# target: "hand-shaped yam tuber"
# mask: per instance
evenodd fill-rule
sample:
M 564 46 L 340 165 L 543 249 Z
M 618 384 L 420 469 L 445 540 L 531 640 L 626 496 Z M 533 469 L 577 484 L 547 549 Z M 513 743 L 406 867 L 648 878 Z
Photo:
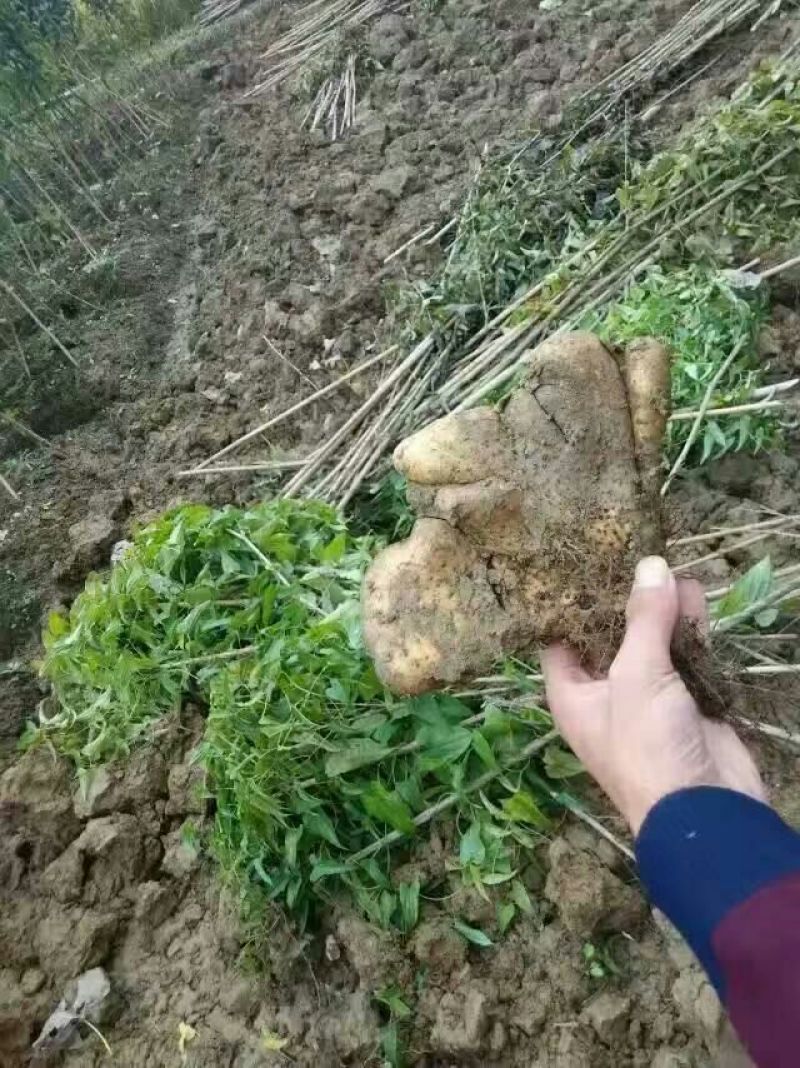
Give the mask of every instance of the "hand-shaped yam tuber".
M 380 553 L 367 574 L 364 589 L 365 637 L 379 673 L 389 686 L 402 693 L 417 693 L 486 671 L 501 655 L 527 651 L 559 638 L 580 647 L 599 665 L 610 656 L 618 639 L 634 564 L 640 555 L 663 551 L 657 484 L 669 393 L 669 354 L 649 338 L 635 343 L 620 362 L 596 337 L 585 332 L 555 336 L 530 353 L 523 380 L 502 409 L 480 408 L 443 418 L 401 442 L 394 455 L 396 468 L 407 477 L 409 498 L 419 517 L 410 537 Z

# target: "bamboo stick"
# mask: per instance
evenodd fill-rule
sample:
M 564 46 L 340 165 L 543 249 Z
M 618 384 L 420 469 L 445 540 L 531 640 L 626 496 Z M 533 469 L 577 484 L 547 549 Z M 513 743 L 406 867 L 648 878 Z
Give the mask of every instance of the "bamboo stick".
M 0 487 L 2 487 L 14 501 L 20 501 L 20 496 L 13 488 L 4 476 L 0 475 Z
M 0 278 L 0 286 L 7 294 L 32 320 L 52 341 L 75 368 L 79 369 L 78 363 L 69 351 L 62 343 L 49 327 L 44 324 L 36 314 L 8 283 Z
M 800 513 L 742 525 L 724 528 L 704 533 L 700 533 L 667 542 L 668 547 L 677 547 L 704 541 L 715 540 L 729 536 L 749 532 L 753 530 L 777 527 L 800 521 Z

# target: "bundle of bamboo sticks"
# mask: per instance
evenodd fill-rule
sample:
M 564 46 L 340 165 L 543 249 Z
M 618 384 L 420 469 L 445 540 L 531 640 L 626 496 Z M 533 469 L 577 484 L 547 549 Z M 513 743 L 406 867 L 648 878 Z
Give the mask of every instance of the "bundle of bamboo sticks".
M 354 125 L 356 102 L 356 53 L 349 53 L 343 73 L 326 78 L 313 100 L 301 123 L 301 129 L 307 125 L 313 130 L 320 126 L 325 128 L 331 140 L 334 141 Z
M 295 73 L 299 72 L 328 48 L 337 34 L 345 33 L 349 34 L 376 16 L 397 11 L 408 6 L 409 0 L 312 0 L 297 12 L 292 28 L 273 43 L 263 54 L 265 68 L 257 82 L 245 95 L 250 96 L 264 93 L 278 86 Z

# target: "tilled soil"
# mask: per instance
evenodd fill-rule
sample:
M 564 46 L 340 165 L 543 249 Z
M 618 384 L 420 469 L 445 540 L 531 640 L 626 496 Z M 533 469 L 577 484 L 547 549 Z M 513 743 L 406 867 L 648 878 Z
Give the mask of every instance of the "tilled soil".
M 113 229 L 93 235 L 118 261 L 119 284 L 101 313 L 78 303 L 59 330 L 85 368 L 81 380 L 32 391 L 28 422 L 52 444 L 37 450 L 5 431 L 0 450 L 20 503 L 0 499 L 0 674 L 0 821 L 3 831 L 0 889 L 0 1065 L 18 1065 L 70 979 L 96 964 L 108 970 L 114 992 L 102 1029 L 119 1065 L 377 1065 L 385 1015 L 374 994 L 398 984 L 414 1007 L 405 1036 L 410 1062 L 429 1066 L 468 1063 L 546 1068 L 677 1067 L 736 1063 L 715 995 L 681 943 L 653 922 L 629 867 L 611 847 L 581 827 L 565 823 L 523 873 L 537 910 L 490 949 L 471 948 L 451 929 L 450 915 L 492 929 L 495 908 L 454 881 L 449 901 L 426 904 L 420 926 L 406 945 L 342 912 L 318 936 L 299 939 L 276 914 L 259 942 L 246 939 L 232 903 L 184 832 L 211 819 L 191 788 L 196 773 L 188 761 L 202 726 L 190 715 L 81 796 L 66 765 L 44 750 L 15 759 L 14 741 L 42 695 L 29 664 L 43 610 L 75 595 L 89 569 L 106 565 L 111 547 L 136 522 L 181 499 L 248 500 L 270 491 L 249 475 L 193 482 L 178 474 L 286 405 L 360 360 L 386 333 L 383 286 L 407 273 L 423 276 L 442 254 L 438 243 L 385 263 L 384 259 L 428 223 L 446 221 L 458 205 L 483 153 L 507 146 L 532 125 L 554 126 L 566 101 L 632 56 L 685 10 L 687 3 L 566 4 L 549 13 L 515 0 L 412 9 L 371 24 L 367 47 L 381 66 L 363 89 L 356 130 L 341 143 L 297 129 L 305 106 L 288 90 L 242 101 L 242 91 L 257 78 L 260 51 L 292 22 L 292 9 L 268 11 L 231 25 L 229 42 L 171 72 L 160 92 L 171 135 L 111 191 L 119 214 Z M 768 458 L 732 457 L 675 487 L 671 533 L 691 533 L 710 523 L 749 521 L 760 507 L 797 512 L 797 451 Z M 779 22 L 754 42 L 744 33 L 725 42 L 720 63 L 664 108 L 666 125 L 676 124 L 708 98 L 729 93 L 758 55 L 779 49 L 788 26 Z M 299 456 L 337 426 L 371 383 L 356 380 L 269 441 Z M 765 345 L 788 372 L 800 366 L 800 320 L 787 290 Z M 766 750 L 762 755 L 783 811 L 797 819 L 796 760 Z M 753 544 L 700 567 L 700 577 L 720 586 L 763 551 Z M 100 1043 L 87 1033 L 85 1045 L 52 1058 L 74 1066 L 109 1063 Z M 419 862 L 443 867 L 451 831 L 442 827 Z M 588 942 L 609 959 L 603 979 L 591 977 L 583 956 Z M 781 563 L 792 546 L 778 543 L 773 558 Z M 181 1023 L 197 1032 L 180 1046 Z
M 191 789 L 194 774 L 186 762 L 194 724 L 184 723 L 117 772 L 94 783 L 87 800 L 74 785 L 69 767 L 43 749 L 28 754 L 0 781 L 0 809 L 8 833 L 2 862 L 3 907 L 0 916 L 0 1065 L 23 1065 L 30 1042 L 73 978 L 90 967 L 105 966 L 113 991 L 100 1025 L 113 1049 L 114 1063 L 133 1066 L 179 1064 L 179 1025 L 195 1029 L 185 1062 L 194 1066 L 285 1064 L 285 1055 L 264 1050 L 264 1034 L 287 1038 L 284 1053 L 301 1065 L 378 1064 L 382 1020 L 375 994 L 395 985 L 414 1008 L 405 1037 L 412 1062 L 430 1065 L 469 1063 L 477 1056 L 487 1065 L 587 1066 L 708 1064 L 723 1031 L 723 1017 L 715 995 L 680 940 L 655 926 L 627 865 L 609 844 L 578 826 L 566 826 L 531 859 L 523 875 L 536 909 L 492 949 L 471 948 L 452 927 L 451 915 L 491 930 L 495 906 L 453 880 L 449 901 L 424 905 L 420 924 L 406 944 L 351 914 L 334 912 L 318 936 L 300 941 L 275 914 L 257 946 L 244 939 L 236 908 L 181 830 L 188 819 L 202 827 L 204 816 Z M 56 1056 L 75 1066 L 108 1063 L 101 1045 L 90 1037 L 83 1047 Z M 604 979 L 591 978 L 583 953 L 587 943 L 600 948 L 609 962 Z M 424 863 L 431 870 L 445 862 L 448 827 L 432 838 Z

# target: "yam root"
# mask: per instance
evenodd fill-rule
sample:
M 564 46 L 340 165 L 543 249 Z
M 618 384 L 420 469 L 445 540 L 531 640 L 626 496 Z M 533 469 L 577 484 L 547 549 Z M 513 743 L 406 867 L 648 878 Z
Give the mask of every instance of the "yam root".
M 408 438 L 395 449 L 394 464 L 407 479 L 409 499 L 419 517 L 410 537 L 380 553 L 366 575 L 363 598 L 365 638 L 381 678 L 395 691 L 413 695 L 484 673 L 504 654 L 525 654 L 558 639 L 578 647 L 593 666 L 603 669 L 614 655 L 624 627 L 624 610 L 636 561 L 644 555 L 664 552 L 659 493 L 661 453 L 669 400 L 669 356 L 663 346 L 649 338 L 635 342 L 626 353 L 613 353 L 590 333 L 554 336 L 529 354 L 523 378 L 502 409 L 479 408 L 443 418 Z

